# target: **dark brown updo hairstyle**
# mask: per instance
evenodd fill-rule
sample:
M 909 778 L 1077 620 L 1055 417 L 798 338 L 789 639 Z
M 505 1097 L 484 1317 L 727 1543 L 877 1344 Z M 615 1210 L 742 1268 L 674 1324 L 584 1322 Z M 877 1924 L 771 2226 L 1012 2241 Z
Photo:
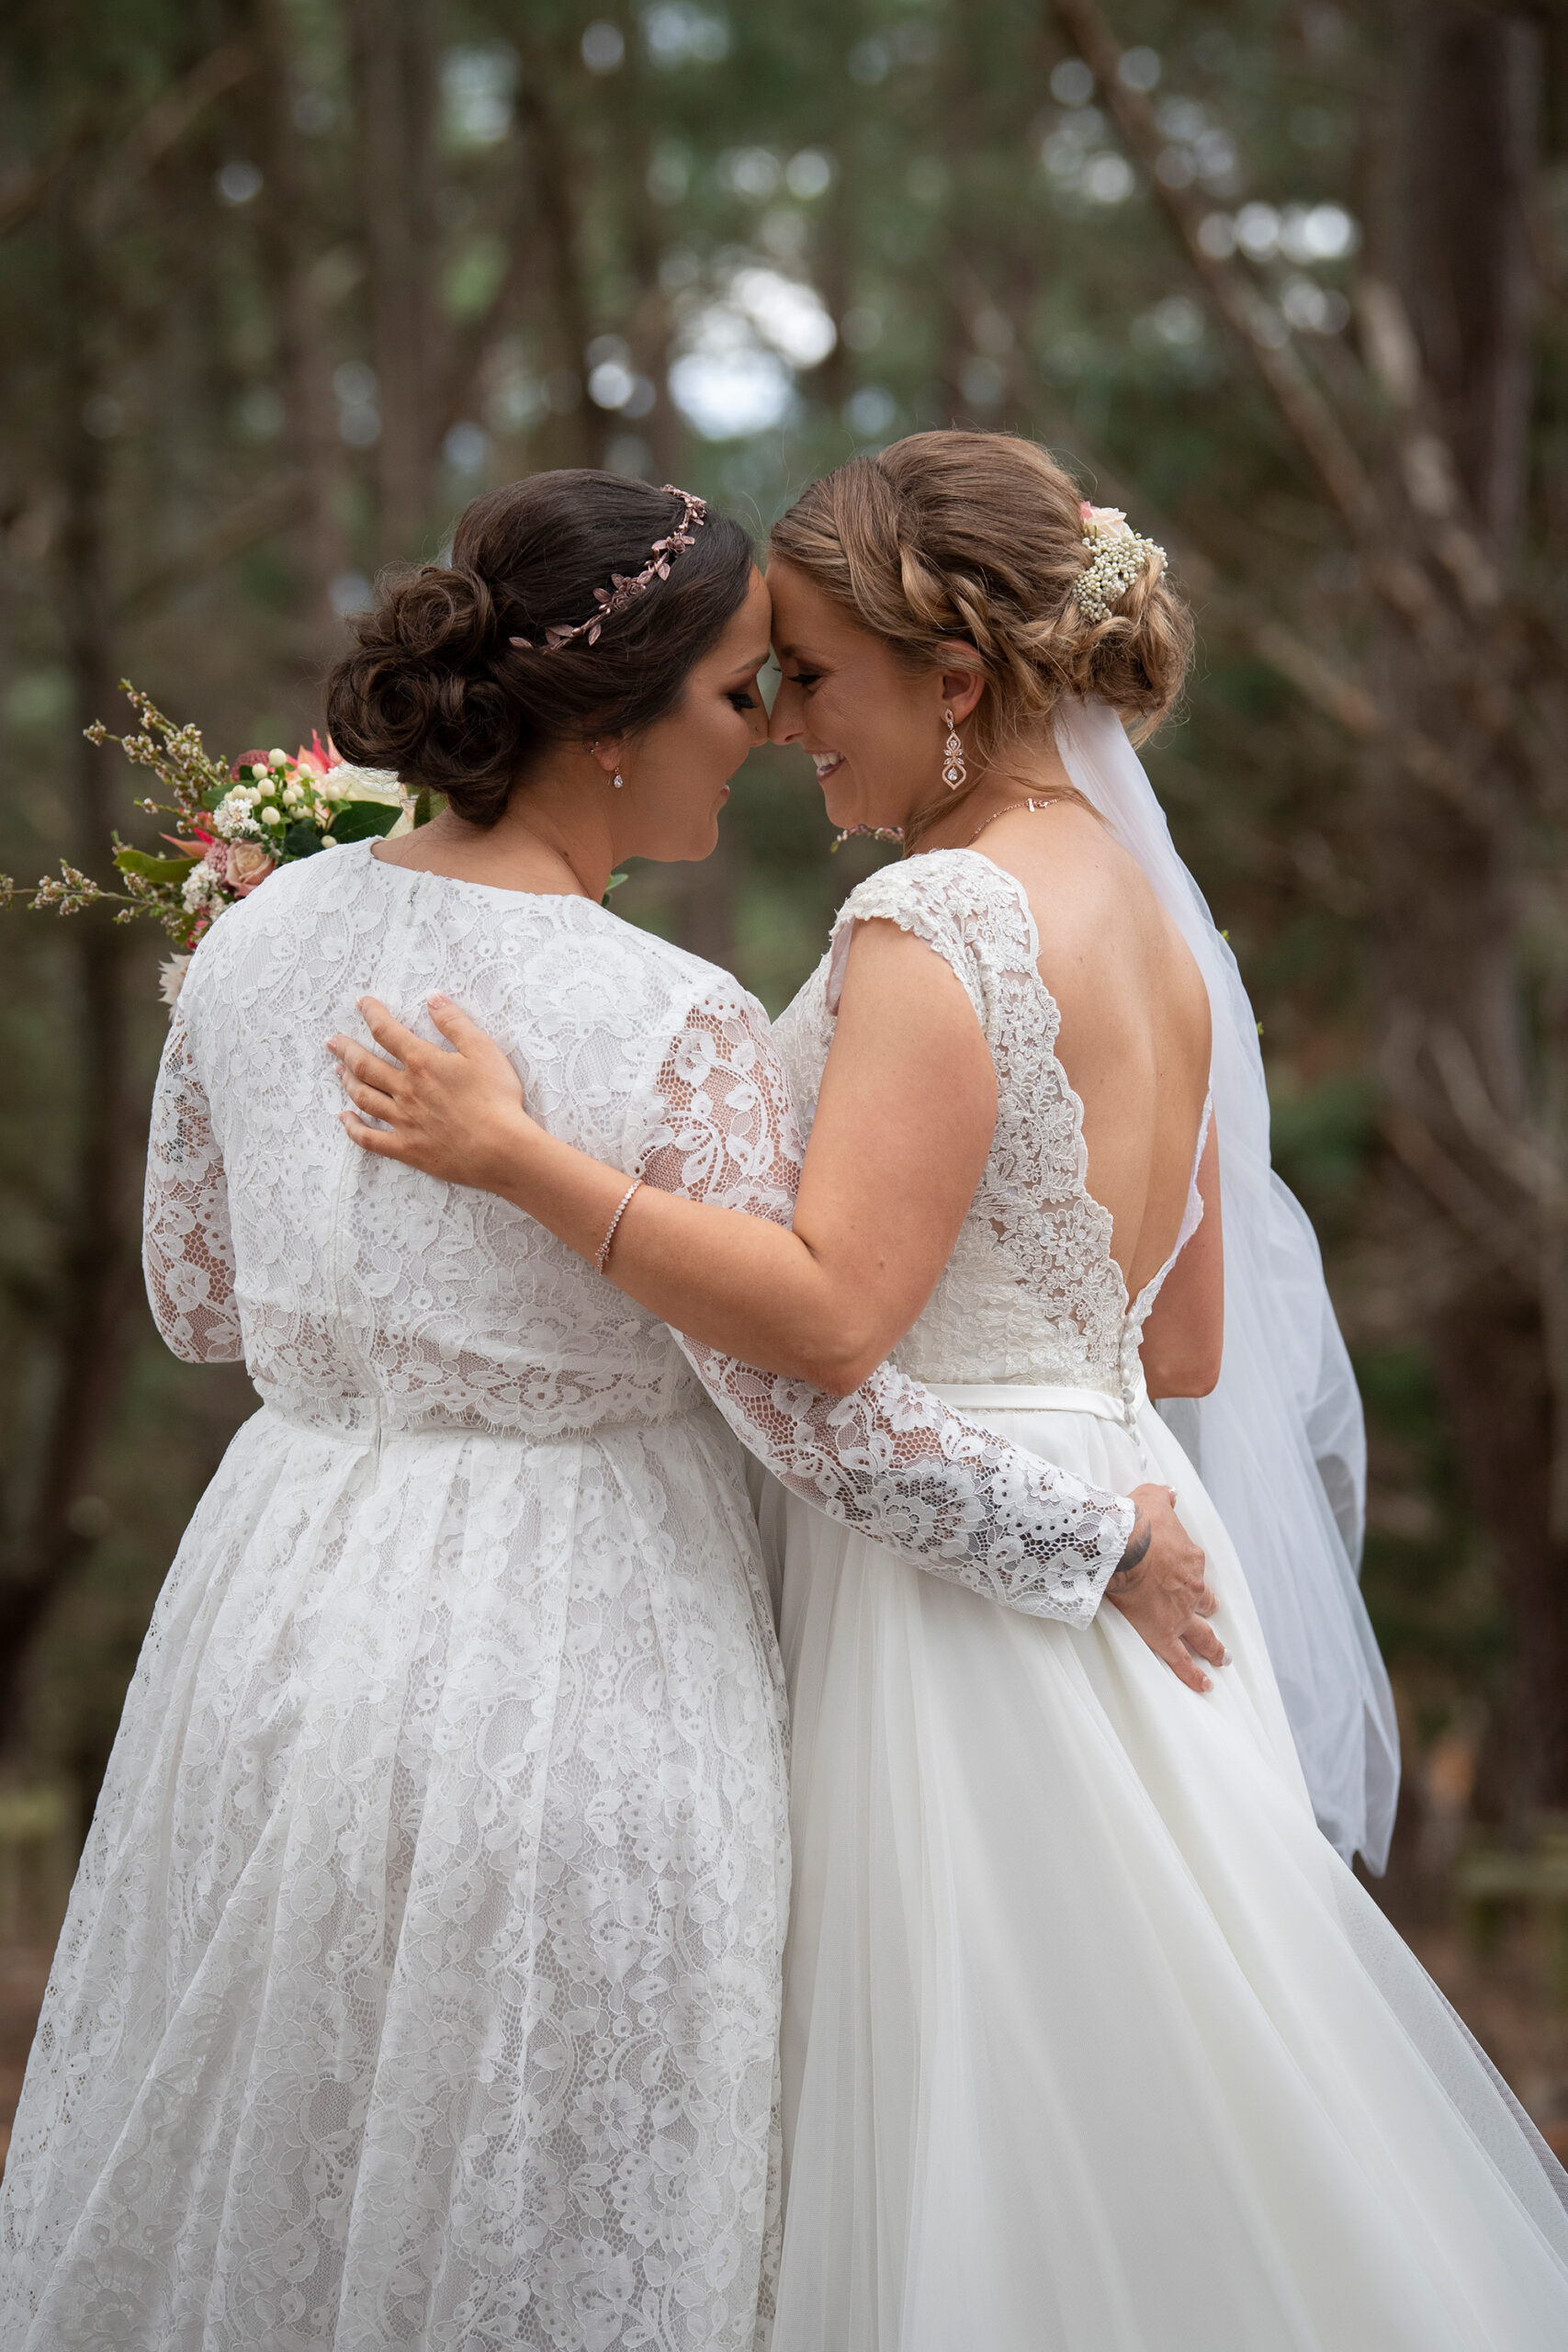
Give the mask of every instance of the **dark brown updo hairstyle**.
M 873 457 L 856 457 L 811 486 L 772 530 L 771 550 L 803 571 L 862 627 L 882 637 L 916 667 L 952 666 L 942 649 L 956 640 L 972 649 L 987 686 L 969 727 L 974 752 L 967 791 L 934 796 L 905 831 L 908 849 L 940 809 L 959 807 L 1006 747 L 1040 735 L 1063 695 L 1103 699 L 1130 722 L 1135 741 L 1149 734 L 1179 696 L 1193 647 L 1191 616 L 1154 559 L 1099 620 L 1084 613 L 1073 592 L 1089 564 L 1078 486 L 1048 452 L 1026 439 L 1001 434 L 950 430 L 911 435 Z
M 356 643 L 330 676 L 327 707 L 332 741 L 349 760 L 395 771 L 407 785 L 442 792 L 455 815 L 481 827 L 498 821 L 516 784 L 551 744 L 637 733 L 673 709 L 694 665 L 711 650 L 747 595 L 754 559 L 741 526 L 712 511 L 662 578 L 606 622 L 595 645 L 581 637 L 553 651 L 543 650 L 547 628 L 581 622 L 596 611 L 594 591 L 639 573 L 684 512 L 680 498 L 631 479 L 591 469 L 558 469 L 512 482 L 476 498 L 457 522 L 449 562 L 389 570 L 378 580 L 375 605 L 352 622 Z M 538 650 L 513 647 L 512 638 L 528 639 Z

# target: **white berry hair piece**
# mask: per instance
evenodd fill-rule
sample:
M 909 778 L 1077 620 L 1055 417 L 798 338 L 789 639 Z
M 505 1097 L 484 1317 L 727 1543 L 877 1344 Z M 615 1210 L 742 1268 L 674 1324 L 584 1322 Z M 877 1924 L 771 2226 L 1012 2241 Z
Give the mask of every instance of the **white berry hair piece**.
M 611 587 L 593 590 L 599 611 L 576 626 L 556 625 L 547 628 L 543 649 L 520 635 L 508 639 L 513 647 L 529 651 L 540 650 L 551 652 L 581 636 L 592 646 L 597 642 L 604 621 L 643 594 L 654 578 L 667 579 L 674 557 L 694 544 L 694 532 L 705 523 L 705 501 L 668 483 L 661 486 L 662 492 L 683 501 L 683 514 L 672 533 L 652 544 L 649 561 L 637 576 L 612 575 Z
M 1095 507 L 1085 500 L 1079 508 L 1083 522 L 1083 547 L 1091 560 L 1075 584 L 1074 594 L 1079 608 L 1089 619 L 1097 623 L 1109 617 L 1115 605 L 1153 561 L 1157 574 L 1167 567 L 1164 548 L 1131 529 L 1122 510 Z

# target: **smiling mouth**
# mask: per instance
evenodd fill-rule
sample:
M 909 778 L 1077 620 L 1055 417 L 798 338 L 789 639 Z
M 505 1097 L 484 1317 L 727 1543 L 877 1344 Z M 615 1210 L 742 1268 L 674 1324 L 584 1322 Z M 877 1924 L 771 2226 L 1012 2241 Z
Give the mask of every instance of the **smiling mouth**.
M 815 767 L 818 783 L 825 783 L 843 763 L 843 755 L 835 752 L 810 753 Z

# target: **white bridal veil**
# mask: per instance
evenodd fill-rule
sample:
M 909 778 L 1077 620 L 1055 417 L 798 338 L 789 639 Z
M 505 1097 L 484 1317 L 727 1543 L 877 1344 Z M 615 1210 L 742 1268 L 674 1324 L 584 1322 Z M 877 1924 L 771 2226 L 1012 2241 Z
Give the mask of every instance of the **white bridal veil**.
M 1385 1865 L 1398 1788 L 1399 1749 L 1392 1692 L 1358 1584 L 1366 1477 L 1361 1402 L 1325 1283 L 1317 1243 L 1304 1212 L 1270 1167 L 1269 1111 L 1256 1021 L 1235 959 L 1171 841 L 1165 816 L 1120 720 L 1106 704 L 1067 701 L 1058 712 L 1055 739 L 1069 776 L 1137 859 L 1200 962 L 1213 1012 L 1213 1100 L 1219 1141 L 1225 1260 L 1225 1326 L 1222 1377 L 1210 1397 L 1167 1402 L 1159 1408 L 1192 1459 L 1231 1533 L 1247 1575 L 1321 1828 L 1347 1859 L 1358 1849 L 1375 1871 Z

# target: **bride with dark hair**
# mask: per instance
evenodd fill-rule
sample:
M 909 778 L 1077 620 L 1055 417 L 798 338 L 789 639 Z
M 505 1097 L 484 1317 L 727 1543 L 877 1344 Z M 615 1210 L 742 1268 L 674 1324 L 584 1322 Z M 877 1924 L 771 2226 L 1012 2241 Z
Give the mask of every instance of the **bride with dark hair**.
M 786 1086 L 761 1011 L 730 977 L 618 921 L 601 902 L 618 859 L 705 857 L 731 776 L 766 729 L 756 677 L 768 649 L 769 599 L 741 530 L 680 492 L 575 472 L 492 492 L 461 518 L 450 562 L 387 579 L 332 687 L 337 746 L 444 792 L 446 811 L 404 841 L 344 846 L 282 868 L 203 938 L 179 996 L 154 1102 L 144 1229 L 148 1289 L 163 1335 L 188 1361 L 244 1360 L 264 1403 L 235 1438 L 178 1551 L 132 1682 L 47 1994 L 0 2200 L 0 2335 L 8 2352 L 385 2352 L 388 2346 L 747 2352 L 770 2316 L 778 2227 L 778 2038 L 788 1861 L 783 1682 L 736 1431 L 791 1487 L 923 1566 L 1019 1609 L 1084 1621 L 1124 1561 L 1156 1623 L 1201 1625 L 1201 1560 L 1159 1488 L 1129 1499 L 1055 1471 L 886 1369 L 842 1398 L 685 1343 L 603 1278 L 626 1200 L 608 1210 L 586 1261 L 512 1206 L 371 1158 L 344 1136 L 325 1037 L 369 990 L 406 1004 L 438 980 L 503 1039 L 541 1112 L 572 1145 L 674 1189 L 786 1227 L 800 1161 Z

